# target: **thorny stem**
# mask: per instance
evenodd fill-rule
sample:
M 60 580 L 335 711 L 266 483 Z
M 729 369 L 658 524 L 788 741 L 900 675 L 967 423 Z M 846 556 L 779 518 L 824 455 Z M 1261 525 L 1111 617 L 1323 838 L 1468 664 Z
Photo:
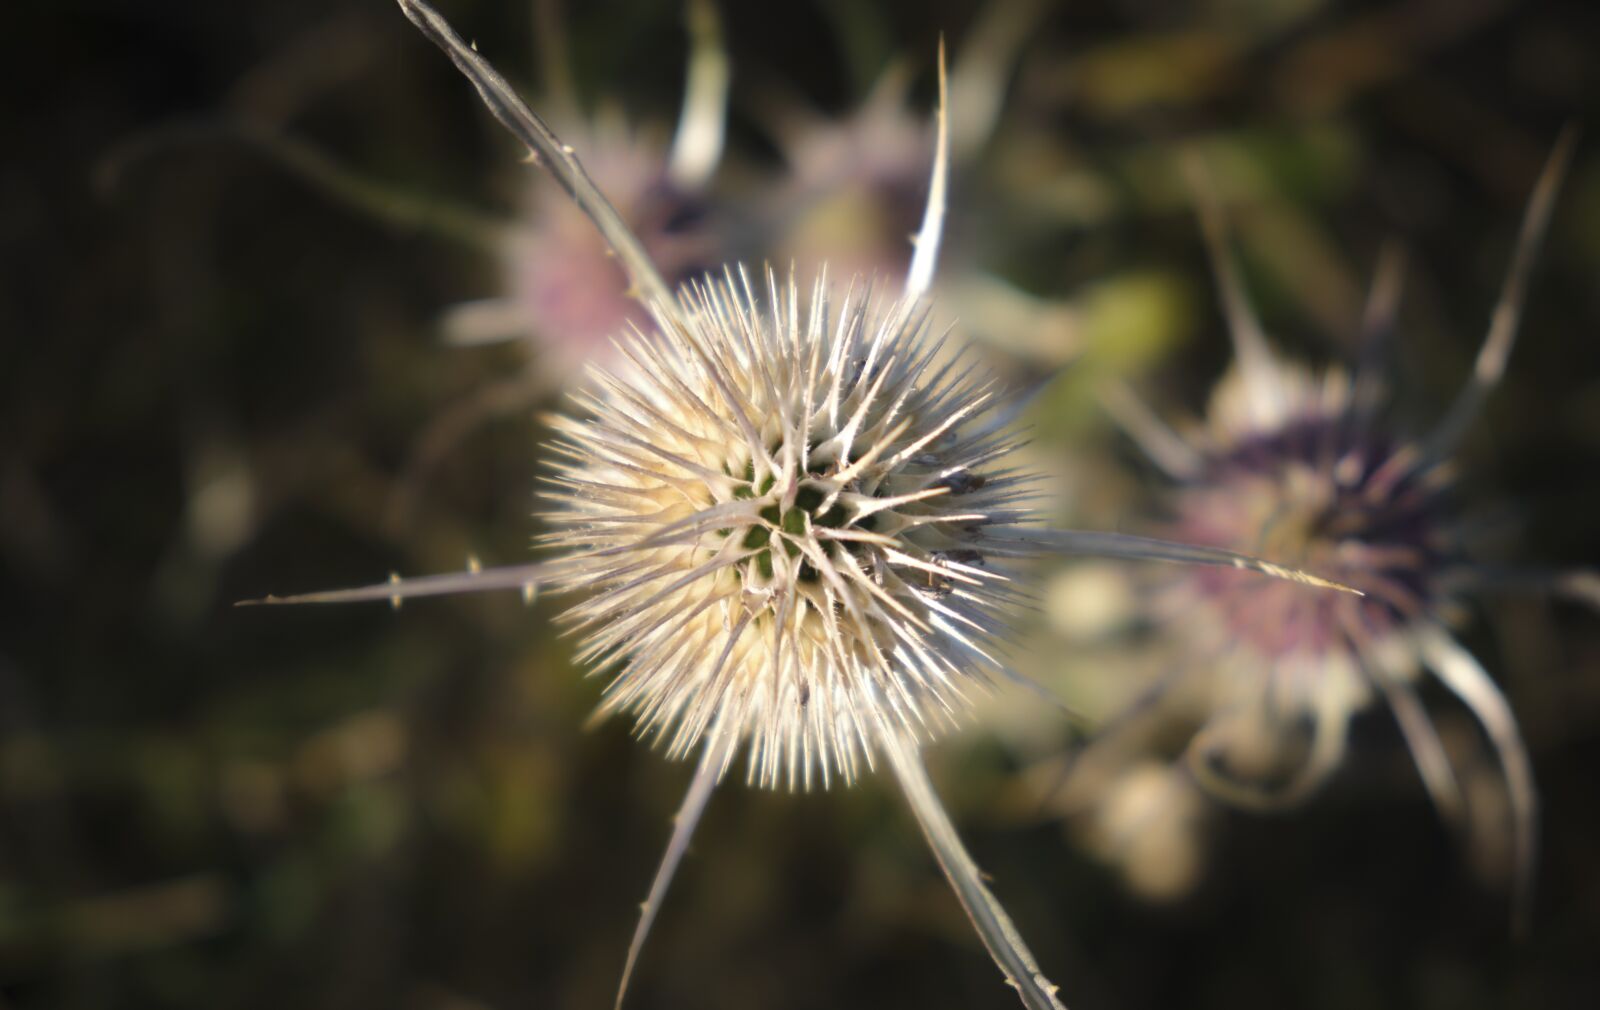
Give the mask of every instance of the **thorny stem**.
M 982 874 L 963 845 L 927 775 L 917 744 L 884 724 L 880 735 L 882 752 L 888 760 L 927 841 L 968 916 L 998 966 L 1029 1010 L 1066 1010 L 1056 997 L 1057 987 L 1046 978 L 1003 907 L 983 883 Z
M 642 245 L 607 198 L 591 180 L 571 147 L 563 143 L 515 92 L 509 83 L 430 6 L 420 0 L 397 0 L 401 9 L 426 37 L 444 51 L 473 85 L 492 114 L 543 164 L 593 222 L 622 265 L 638 297 L 654 315 L 671 314 L 677 301 Z
M 472 562 L 466 572 L 433 575 L 407 579 L 394 575 L 386 582 L 356 588 L 314 592 L 287 596 L 271 595 L 257 599 L 238 601 L 235 606 L 320 604 L 386 600 L 396 607 L 406 598 L 513 589 L 520 591 L 526 602 L 532 602 L 540 585 L 548 580 L 562 566 L 560 561 L 482 569 Z
M 640 919 L 631 940 L 620 980 L 615 1004 L 616 1010 L 621 1010 L 627 989 L 639 956 L 668 889 L 712 793 L 732 754 L 737 738 L 718 727 L 711 734 L 704 747 L 701 761 L 690 787 L 674 819 L 673 831 L 641 911 Z

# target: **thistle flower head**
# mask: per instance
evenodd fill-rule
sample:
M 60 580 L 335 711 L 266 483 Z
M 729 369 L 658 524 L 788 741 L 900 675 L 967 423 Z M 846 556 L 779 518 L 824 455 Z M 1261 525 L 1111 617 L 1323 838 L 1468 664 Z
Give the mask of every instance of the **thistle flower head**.
M 1221 210 L 1196 171 L 1201 215 L 1238 358 L 1219 385 L 1199 437 L 1187 441 L 1123 393 L 1109 401 L 1124 425 L 1174 479 L 1172 531 L 1183 540 L 1243 550 L 1314 569 L 1361 590 L 1364 596 L 1281 593 L 1273 583 L 1245 584 L 1223 571 L 1196 571 L 1158 590 L 1160 611 L 1170 616 L 1194 667 L 1214 673 L 1211 709 L 1188 748 L 1191 767 L 1220 797 L 1250 806 L 1300 801 L 1342 763 L 1351 717 L 1379 696 L 1391 706 L 1426 784 L 1442 813 L 1456 817 L 1462 804 L 1449 760 L 1412 687 L 1426 668 L 1474 710 L 1499 755 L 1514 816 L 1515 911 L 1525 913 L 1534 842 L 1535 797 L 1531 768 L 1508 704 L 1487 674 L 1446 629 L 1457 617 L 1459 595 L 1477 570 L 1466 553 L 1448 456 L 1504 370 L 1514 336 L 1534 250 L 1548 223 L 1557 186 L 1574 141 L 1570 132 L 1558 143 L 1531 199 L 1506 286 L 1472 378 L 1443 422 L 1425 438 L 1405 437 L 1379 415 L 1384 385 L 1374 349 L 1392 326 L 1399 290 L 1399 258 L 1385 260 L 1368 307 L 1363 359 L 1352 375 L 1336 369 L 1320 375 L 1281 360 L 1268 344 L 1244 294 L 1225 242 Z
M 743 274 L 691 286 L 682 296 L 675 324 L 624 347 L 631 369 L 597 373 L 599 392 L 579 397 L 588 418 L 555 418 L 560 457 L 548 545 L 573 552 L 558 581 L 592 594 L 566 615 L 587 633 L 579 660 L 620 662 L 604 708 L 635 712 L 641 727 L 682 755 L 713 725 L 752 744 L 751 775 L 766 784 L 855 775 L 859 748 L 887 724 L 919 737 L 950 722 L 971 687 L 994 668 L 994 610 L 1005 597 L 1004 576 L 985 551 L 991 528 L 1017 523 L 1026 476 L 999 469 L 1011 438 L 982 422 L 995 390 L 957 360 L 940 363 L 938 340 L 925 340 L 928 314 L 913 301 L 882 301 L 856 288 L 832 304 L 821 279 L 805 300 L 791 277 L 785 285 L 769 272 L 762 297 Z
M 1444 467 L 1417 468 L 1416 446 L 1355 418 L 1352 383 L 1343 371 L 1329 371 L 1319 381 L 1309 370 L 1273 359 L 1271 377 L 1276 397 L 1272 413 L 1264 419 L 1250 409 L 1241 373 L 1236 369 L 1222 380 L 1212 399 L 1199 465 L 1173 490 L 1171 529 L 1190 542 L 1242 548 L 1316 570 L 1362 590 L 1365 595 L 1279 593 L 1273 584 L 1243 584 L 1226 572 L 1197 571 L 1171 585 L 1168 604 L 1269 667 L 1307 657 L 1323 660 L 1377 645 L 1446 606 L 1446 576 L 1465 562 L 1451 492 L 1451 473 Z

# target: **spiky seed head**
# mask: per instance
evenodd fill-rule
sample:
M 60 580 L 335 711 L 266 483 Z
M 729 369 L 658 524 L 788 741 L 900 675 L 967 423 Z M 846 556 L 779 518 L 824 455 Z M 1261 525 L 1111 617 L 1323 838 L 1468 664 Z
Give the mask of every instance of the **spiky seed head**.
M 581 662 L 620 665 L 601 710 L 634 713 L 640 730 L 682 756 L 710 731 L 750 744 L 750 778 L 768 786 L 853 777 L 887 725 L 922 738 L 951 723 L 973 688 L 997 670 L 995 610 L 1006 600 L 1005 574 L 985 549 L 990 530 L 1019 521 L 1023 477 L 997 469 L 1012 442 L 983 420 L 993 395 L 992 382 L 943 354 L 922 307 L 853 286 L 835 300 L 821 277 L 804 299 L 792 277 L 783 284 L 770 271 L 759 296 L 743 273 L 687 286 L 668 326 L 623 342 L 621 367 L 595 367 L 595 391 L 575 397 L 588 417 L 552 419 L 559 434 L 547 545 L 566 551 L 558 582 L 590 594 L 564 615 L 584 633 Z

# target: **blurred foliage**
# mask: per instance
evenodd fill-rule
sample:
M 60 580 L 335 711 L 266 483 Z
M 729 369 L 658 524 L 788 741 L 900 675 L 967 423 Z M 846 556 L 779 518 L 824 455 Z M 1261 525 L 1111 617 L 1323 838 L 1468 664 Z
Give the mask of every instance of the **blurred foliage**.
M 511 213 L 525 168 L 453 71 L 386 3 L 304 0 L 245 5 L 69 2 L 10 11 L 6 36 L 8 152 L 0 169 L 0 887 L 0 1007 L 607 1007 L 628 935 L 687 777 L 611 725 L 583 728 L 599 684 L 574 672 L 550 602 L 491 597 L 345 610 L 234 611 L 234 599 L 525 556 L 542 431 L 524 414 L 484 424 L 435 469 L 405 529 L 381 521 L 417 436 L 444 407 L 523 364 L 515 349 L 441 347 L 435 325 L 445 305 L 494 293 L 496 264 L 461 246 L 368 219 L 224 139 L 116 159 L 118 148 L 172 122 L 219 116 L 285 130 L 392 186 Z M 1229 353 L 1173 153 L 1198 143 L 1227 192 L 1252 293 L 1280 343 L 1321 361 L 1344 353 L 1379 244 L 1396 236 L 1412 251 L 1399 368 L 1417 418 L 1435 417 L 1471 365 L 1529 184 L 1560 124 L 1600 110 L 1600 12 L 1583 3 L 1097 0 L 1052 8 L 1022 50 L 996 136 L 958 181 L 950 254 L 1070 311 L 1078 326 L 1075 364 L 996 348 L 996 364 L 1024 383 L 1053 379 L 1035 409 L 1035 458 L 1062 478 L 1063 514 L 1084 527 L 1131 526 L 1148 476 L 1093 406 L 1099 376 L 1133 375 L 1163 403 L 1198 404 Z M 1591 799 L 1600 746 L 1600 623 L 1575 607 L 1507 598 L 1468 637 L 1506 688 L 1532 747 L 1546 805 L 1540 896 L 1532 936 L 1513 943 L 1502 907 L 1435 819 L 1385 716 L 1359 723 L 1357 758 L 1327 793 L 1291 817 L 1226 815 L 1200 888 L 1174 906 L 1144 906 L 1014 793 L 1022 751 L 1072 739 L 1071 724 L 1005 710 L 934 754 L 935 771 L 976 856 L 1073 1007 L 1584 1007 L 1600 992 L 1600 810 Z M 870 779 L 854 791 L 796 797 L 730 787 L 717 796 L 641 966 L 630 1006 L 827 1008 L 1011 1004 L 895 797 Z M 1476 496 L 1511 506 L 1516 556 L 1534 564 L 1597 562 L 1600 501 L 1600 161 L 1586 145 L 1562 199 L 1510 375 L 1466 449 Z M 783 168 L 763 118 L 776 94 L 845 115 L 896 57 L 924 72 L 941 31 L 959 52 L 974 4 L 723 4 L 736 78 L 729 145 L 732 184 L 754 187 Z M 552 46 L 532 3 L 460 2 L 442 6 L 503 67 L 532 83 L 562 56 L 583 93 L 663 124 L 675 116 L 685 45 L 676 4 L 627 0 L 567 5 L 565 46 Z M 1056 673 L 1091 697 L 1116 660 L 1086 652 Z M 918 72 L 912 108 L 928 108 L 932 82 Z

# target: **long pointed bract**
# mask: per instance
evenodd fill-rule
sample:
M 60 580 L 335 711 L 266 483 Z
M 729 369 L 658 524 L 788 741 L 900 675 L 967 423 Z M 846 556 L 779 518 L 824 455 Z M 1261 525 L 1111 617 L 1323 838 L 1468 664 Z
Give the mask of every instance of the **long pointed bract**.
M 1408 750 L 1439 815 L 1450 825 L 1459 827 L 1463 814 L 1463 803 L 1460 788 L 1439 735 L 1412 686 L 1384 672 L 1375 676 L 1400 728 Z
M 944 223 L 947 198 L 949 158 L 948 89 L 944 42 L 942 36 L 939 43 L 938 66 L 939 101 L 936 119 L 936 143 L 928 195 L 921 227 L 914 241 L 915 247 L 905 286 L 905 294 L 908 299 L 920 297 L 930 289 L 935 272 Z
M 1004 909 L 983 882 L 982 873 L 967 852 L 929 780 L 916 743 L 886 725 L 881 727 L 880 748 L 894 772 L 931 850 L 992 957 L 1029 1010 L 1066 1010 L 1055 995 L 1057 988 L 1044 975 Z
M 562 564 L 557 561 L 483 569 L 472 566 L 468 571 L 403 579 L 396 575 L 388 581 L 363 587 L 281 596 L 270 595 L 262 598 L 237 602 L 235 606 L 318 604 L 387 601 L 395 605 L 408 598 L 501 590 L 518 590 L 530 601 L 541 584 L 549 580 Z
M 1019 51 L 1027 42 L 1050 5 L 1046 0 L 995 0 L 980 6 L 978 15 L 956 59 L 950 82 L 952 101 L 951 145 L 958 164 L 970 161 L 993 132 L 1001 110 L 1007 79 L 1015 68 Z
M 1406 252 L 1399 243 L 1390 241 L 1382 246 L 1363 314 L 1358 342 L 1356 367 L 1352 385 L 1355 418 L 1363 424 L 1376 412 L 1381 403 L 1384 386 L 1383 371 L 1391 336 L 1394 332 L 1406 269 Z
M 721 22 L 713 0 L 691 0 L 685 13 L 691 40 L 691 51 L 682 109 L 669 160 L 668 175 L 675 184 L 690 190 L 700 189 L 712 175 L 721 157 L 725 136 L 727 100 L 731 76 L 728 55 L 724 47 Z
M 1536 255 L 1550 221 L 1556 198 L 1578 138 L 1578 128 L 1569 125 L 1561 134 L 1547 160 L 1528 203 L 1506 279 L 1491 318 L 1489 330 L 1475 362 L 1473 373 L 1440 423 L 1424 442 L 1423 463 L 1436 462 L 1449 454 L 1481 410 L 1490 392 L 1502 379 L 1518 330 L 1525 296 Z
M 641 910 L 641 916 L 631 939 L 614 1006 L 620 1010 L 636 963 L 667 891 L 718 780 L 726 764 L 726 758 L 731 748 L 722 734 L 713 732 L 704 747 L 700 764 L 676 816 L 671 837 Z
M 506 81 L 473 47 L 466 43 L 434 9 L 421 0 L 397 0 L 401 9 L 423 34 L 445 52 L 476 89 L 491 113 L 515 136 L 529 148 L 595 224 L 600 233 L 617 256 L 637 292 L 652 313 L 672 313 L 676 304 L 670 289 L 641 244 L 606 197 L 591 180 L 571 147 L 561 142 L 540 117 L 533 112 Z
M 1210 758 L 1224 746 L 1230 725 L 1225 721 L 1211 721 L 1193 736 L 1185 752 L 1186 764 L 1197 781 L 1211 793 L 1239 807 L 1260 810 L 1282 809 L 1301 802 L 1324 783 L 1343 761 L 1348 742 L 1349 711 L 1329 704 L 1313 708 L 1310 747 L 1302 762 L 1282 783 L 1265 785 L 1237 778 L 1215 766 Z
M 1438 679 L 1464 702 L 1479 720 L 1494 747 L 1504 774 L 1513 823 L 1513 859 L 1512 900 L 1513 930 L 1520 935 L 1525 934 L 1531 912 L 1537 842 L 1538 797 L 1530 758 L 1507 700 L 1476 658 L 1441 627 L 1433 626 L 1423 631 L 1419 643 L 1422 658 Z
M 1183 167 L 1196 203 L 1218 290 L 1228 322 L 1229 331 L 1253 416 L 1258 423 L 1271 424 L 1277 417 L 1283 405 L 1272 351 L 1245 290 L 1227 236 L 1227 224 L 1222 204 L 1200 155 L 1193 153 L 1183 159 Z
M 1032 553 L 1051 551 L 1067 554 L 1121 558 L 1240 569 L 1310 586 L 1361 595 L 1366 595 L 1354 588 L 1302 570 L 1221 548 L 1195 545 L 1118 533 L 1020 527 L 988 534 L 992 543 L 1011 543 Z

